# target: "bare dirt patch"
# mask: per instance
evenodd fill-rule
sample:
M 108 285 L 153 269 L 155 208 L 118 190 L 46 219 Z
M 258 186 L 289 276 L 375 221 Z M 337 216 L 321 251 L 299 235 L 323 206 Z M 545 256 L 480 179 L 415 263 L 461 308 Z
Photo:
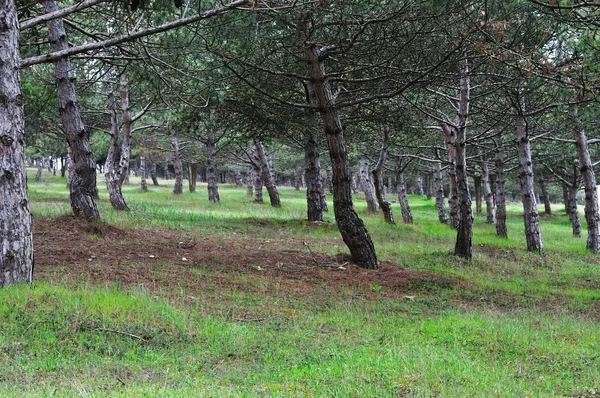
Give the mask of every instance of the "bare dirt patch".
M 302 297 L 316 292 L 353 293 L 366 297 L 399 298 L 451 288 L 458 283 L 454 279 L 432 273 L 411 270 L 392 263 L 382 262 L 378 271 L 362 269 L 352 264 L 346 255 L 329 256 L 315 252 L 301 240 L 256 240 L 250 237 L 238 235 L 224 238 L 215 236 L 196 237 L 188 235 L 185 231 L 128 229 L 120 228 L 102 223 L 89 223 L 70 216 L 56 218 L 35 217 L 34 222 L 35 260 L 34 279 L 39 280 L 64 281 L 68 283 L 87 281 L 98 283 L 143 286 L 147 289 L 165 291 L 184 289 L 189 294 L 230 291 L 239 291 L 263 293 L 283 292 L 290 297 Z

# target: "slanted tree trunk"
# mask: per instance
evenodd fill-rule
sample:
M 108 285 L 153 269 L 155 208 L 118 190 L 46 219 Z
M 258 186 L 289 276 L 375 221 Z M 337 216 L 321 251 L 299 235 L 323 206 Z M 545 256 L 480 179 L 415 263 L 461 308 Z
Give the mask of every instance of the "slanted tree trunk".
M 43 171 L 43 167 L 40 159 L 39 161 L 38 159 L 37 168 L 35 179 L 38 183 L 41 179 L 42 171 Z
M 389 127 L 384 127 L 384 137 L 378 162 L 372 172 L 375 191 L 375 193 L 379 206 L 382 210 L 384 217 L 384 221 L 391 224 L 395 224 L 391 205 L 385 198 L 382 170 L 387 154 L 387 147 L 389 139 Z
M 2 201 L 0 215 L 0 286 L 4 287 L 15 283 L 31 283 L 34 263 L 33 253 L 32 224 L 27 187 L 27 180 L 25 166 L 24 121 L 23 98 L 20 85 L 19 67 L 20 63 L 18 45 L 19 32 L 16 8 L 14 0 L 2 0 L 0 4 L 0 77 L 0 99 L 0 170 L 0 197 Z
M 445 203 L 444 191 L 443 186 L 443 180 L 441 168 L 441 162 L 437 161 L 434 164 L 434 188 L 436 199 L 436 206 L 438 210 L 438 218 L 441 223 L 446 224 L 448 223 L 448 219 L 446 214 Z
M 122 177 L 120 174 L 121 171 L 118 156 L 118 146 L 119 126 L 114 91 L 111 83 L 108 83 L 108 88 L 107 95 L 109 112 L 111 125 L 109 150 L 107 156 L 105 164 L 105 178 L 109 195 L 109 199 L 112 206 L 117 210 L 124 211 L 128 209 L 122 194 L 122 186 L 121 181 Z
M 311 78 L 311 82 L 315 90 L 320 111 L 324 125 L 332 167 L 332 174 L 335 218 L 340 232 L 345 243 L 348 247 L 354 262 L 364 268 L 377 269 L 378 265 L 376 253 L 370 236 L 364 224 L 354 210 L 351 192 L 351 178 L 342 126 L 331 85 L 326 72 L 322 53 L 316 43 L 307 43 L 305 45 L 305 58 L 307 62 Z
M 321 177 L 321 171 L 317 141 L 315 136 L 316 116 L 315 109 L 305 109 L 305 124 L 306 122 L 304 151 L 305 157 L 305 172 L 307 203 L 307 217 L 308 221 L 323 221 L 323 210 L 324 192 L 323 183 Z M 316 94 L 311 84 L 306 81 L 305 88 L 307 102 L 312 105 L 316 105 L 317 101 Z
M 524 82 L 520 82 L 518 87 L 517 100 L 518 107 L 516 118 L 516 130 L 519 161 L 519 171 L 518 175 L 523 205 L 525 232 L 528 251 L 537 252 L 542 255 L 544 251 L 539 222 L 539 217 L 534 189 L 534 184 L 530 144 L 526 120 L 524 115 L 525 109 Z
M 413 224 L 413 219 L 412 215 L 406 194 L 406 186 L 404 176 L 404 170 L 406 166 L 403 163 L 403 158 L 398 158 L 396 165 L 396 187 L 398 198 L 399 203 L 401 208 L 401 212 L 404 224 Z
M 100 215 L 94 199 L 98 197 L 96 181 L 96 166 L 89 141 L 89 132 L 83 123 L 75 90 L 73 69 L 69 58 L 63 58 L 54 62 L 55 74 L 58 83 L 57 90 L 59 109 L 66 138 L 71 151 L 73 166 L 73 172 L 70 178 L 70 200 L 72 209 L 75 216 L 91 220 L 100 220 Z M 62 17 L 47 22 L 50 43 L 53 51 L 67 50 L 69 46 Z M 46 14 L 59 10 L 58 2 L 54 0 L 44 0 Z
M 476 211 L 476 216 L 480 217 L 481 215 L 482 217 L 482 179 L 481 175 L 475 174 L 474 176 L 473 174 L 473 179 L 475 191 Z
M 182 194 L 183 190 L 183 169 L 181 156 L 178 138 L 174 131 L 171 134 L 171 143 L 173 154 L 173 162 L 175 178 L 175 183 L 173 193 L 177 195 Z
M 217 152 L 217 144 L 218 140 L 216 136 L 213 118 L 211 113 L 211 119 L 206 141 L 207 155 L 207 167 L 206 171 L 207 175 L 207 182 L 208 198 L 210 202 L 216 203 L 220 203 L 220 199 L 218 191 L 217 168 L 216 156 Z
M 369 170 L 369 162 L 365 152 L 365 149 L 363 148 L 360 161 L 360 167 L 359 171 L 361 184 L 367 205 L 367 209 L 371 212 L 378 212 L 378 207 L 376 195 L 375 195 L 373 183 L 370 177 Z
M 495 165 L 496 177 L 495 181 L 496 187 L 496 193 L 495 197 L 496 201 L 496 210 L 495 214 L 496 218 L 496 232 L 499 237 L 507 238 L 506 213 L 505 173 L 504 168 L 504 154 L 501 134 L 499 133 L 494 139 L 495 149 L 496 147 L 495 160 Z
M 585 214 L 588 230 L 588 234 L 586 248 L 595 253 L 600 253 L 600 220 L 597 188 L 594 170 L 589 151 L 587 138 L 584 130 L 580 129 L 575 132 L 579 158 L 580 171 L 583 181 L 585 193 Z
M 198 163 L 193 162 L 189 164 L 189 179 L 188 183 L 190 192 L 196 192 L 198 173 Z
M 152 162 L 150 169 L 150 176 L 154 186 L 158 186 L 159 184 L 157 178 L 157 164 L 154 162 Z
M 459 218 L 458 196 L 456 182 L 456 130 L 442 126 L 442 130 L 444 134 L 448 150 L 448 156 L 449 162 L 448 169 L 450 193 L 449 196 L 449 210 L 450 226 L 454 229 L 458 229 Z
M 490 176 L 488 163 L 481 153 L 480 156 L 482 173 L 481 177 L 482 181 L 483 194 L 485 199 L 486 207 L 486 223 L 492 226 L 495 222 L 494 209 L 494 197 L 490 182 Z
M 147 177 L 146 164 L 146 160 L 144 155 L 140 155 L 140 168 L 141 186 L 142 190 L 146 192 L 147 190 L 147 183 L 146 179 Z
M 551 205 L 548 192 L 547 190 L 546 181 L 543 175 L 544 174 L 540 174 L 538 178 L 538 182 L 542 194 L 542 198 L 544 203 L 544 213 L 549 215 L 552 214 L 551 207 Z
M 281 203 L 271 168 L 266 155 L 265 149 L 263 144 L 259 142 L 255 143 L 257 157 L 260 163 L 260 169 L 263 181 L 269 195 L 270 201 L 271 206 L 276 207 L 281 207 Z

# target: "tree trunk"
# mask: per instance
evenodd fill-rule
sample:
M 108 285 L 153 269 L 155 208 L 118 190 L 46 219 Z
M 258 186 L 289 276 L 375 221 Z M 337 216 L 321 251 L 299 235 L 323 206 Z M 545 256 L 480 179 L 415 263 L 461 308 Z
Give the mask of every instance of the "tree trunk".
M 0 74 L 0 99 L 0 170 L 0 197 L 2 201 L 0 216 L 0 286 L 4 287 L 16 283 L 31 283 L 34 263 L 32 233 L 32 223 L 27 190 L 27 180 L 25 167 L 24 124 L 23 95 L 20 88 L 18 39 L 19 33 L 16 8 L 14 0 L 3 0 L 0 9 Z
M 567 182 L 566 187 L 567 198 L 566 201 L 567 213 L 572 226 L 572 236 L 577 238 L 581 237 L 581 226 L 577 203 L 577 192 L 580 186 L 580 178 L 578 170 L 575 165 L 573 174 L 568 173 L 566 169 L 562 170 Z
M 415 193 L 418 195 L 423 196 L 424 194 L 423 181 L 421 176 L 420 175 L 415 177 Z
M 595 253 L 600 253 L 600 223 L 598 197 L 595 175 L 589 151 L 587 138 L 584 130 L 579 130 L 575 132 L 579 158 L 580 171 L 583 181 L 585 193 L 585 215 L 587 224 L 588 234 L 586 248 Z
M 190 163 L 189 166 L 189 179 L 188 183 L 190 192 L 195 192 L 196 190 L 197 185 L 198 169 L 198 164 L 196 163 Z
M 323 61 L 321 52 L 315 43 L 306 43 L 305 50 L 305 58 L 308 64 L 311 77 L 311 82 L 315 90 L 327 140 L 332 168 L 334 207 L 335 218 L 340 232 L 345 243 L 349 248 L 353 261 L 363 268 L 378 269 L 377 256 L 370 236 L 364 224 L 354 210 L 351 191 L 351 178 L 342 126 L 335 100 Z
M 390 202 L 385 199 L 384 186 L 383 182 L 382 169 L 386 159 L 387 153 L 387 147 L 389 139 L 389 127 L 386 126 L 384 130 L 384 137 L 378 162 L 372 172 L 376 198 L 384 216 L 384 221 L 391 224 L 395 224 L 393 217 L 393 214 Z
M 175 183 L 173 193 L 177 195 L 182 194 L 183 190 L 183 169 L 178 137 L 173 131 L 171 137 L 171 143 L 173 154 L 173 162 L 175 178 Z
M 398 158 L 396 165 L 396 180 L 397 186 L 396 186 L 399 204 L 400 204 L 403 223 L 408 224 L 413 224 L 413 219 L 412 215 L 406 194 L 406 186 L 404 176 L 404 167 L 402 158 Z
M 360 167 L 359 172 L 362 189 L 364 194 L 367 205 L 368 211 L 373 212 L 377 212 L 378 208 L 377 199 L 374 190 L 374 186 L 369 173 L 369 162 L 366 155 L 364 147 L 363 149 L 360 161 Z
M 147 183 L 146 179 L 147 177 L 146 164 L 146 160 L 144 155 L 140 155 L 140 168 L 141 186 L 142 190 L 146 192 L 147 190 Z
M 154 186 L 158 186 L 159 184 L 157 178 L 157 164 L 154 162 L 152 162 L 150 169 L 150 176 Z
M 65 157 L 61 157 L 61 162 L 60 174 L 63 179 L 66 175 L 66 159 Z
M 445 201 L 443 185 L 443 181 L 441 167 L 441 162 L 437 161 L 434 164 L 434 187 L 436 199 L 436 204 L 438 211 L 438 218 L 441 223 L 446 224 L 448 223 L 445 207 Z
M 495 222 L 494 209 L 494 197 L 490 182 L 490 176 L 489 169 L 487 161 L 483 157 L 483 155 L 480 155 L 481 163 L 482 175 L 481 177 L 482 181 L 483 194 L 485 199 L 486 207 L 486 223 L 492 226 Z
M 118 146 L 119 126 L 116 107 L 116 102 L 112 85 L 109 82 L 108 87 L 107 95 L 111 126 L 110 135 L 110 143 L 105 166 L 105 178 L 109 195 L 109 199 L 112 206 L 117 210 L 123 211 L 128 210 L 126 203 L 122 194 L 122 180 L 120 164 L 117 159 L 118 153 Z
M 448 169 L 450 191 L 449 198 L 449 208 L 450 224 L 451 228 L 456 229 L 458 228 L 459 220 L 459 216 L 458 197 L 456 181 L 456 133 L 454 129 L 446 128 L 442 125 L 442 130 L 446 139 L 448 151 L 449 164 Z
M 220 199 L 218 191 L 217 168 L 216 156 L 217 152 L 217 140 L 214 127 L 212 114 L 206 142 L 207 154 L 207 167 L 206 171 L 207 175 L 207 188 L 209 201 L 215 203 L 220 203 Z
M 253 165 L 254 186 L 255 202 L 258 203 L 263 203 L 263 191 L 262 193 L 263 185 L 263 179 L 261 175 L 261 167 L 258 165 Z
M 306 122 L 304 151 L 305 157 L 305 172 L 307 203 L 307 215 L 308 221 L 323 221 L 323 210 L 324 190 L 322 181 L 318 147 L 314 129 L 316 125 L 316 113 L 314 109 L 305 109 L 305 124 Z M 316 94 L 312 85 L 306 81 L 305 88 L 307 102 L 312 105 L 316 105 L 317 101 Z
M 523 206 L 524 214 L 524 222 L 527 245 L 527 250 L 543 254 L 544 251 L 539 222 L 539 217 L 534 189 L 534 184 L 530 144 L 527 127 L 527 123 L 524 116 L 525 108 L 524 83 L 520 81 L 519 85 L 517 102 L 518 106 L 516 118 L 516 130 L 519 160 L 519 171 L 518 175 Z
M 63 58 L 54 62 L 55 74 L 58 83 L 57 92 L 60 113 L 66 138 L 70 147 L 73 165 L 73 172 L 70 178 L 70 201 L 73 212 L 76 217 L 81 217 L 91 220 L 100 220 L 100 215 L 94 199 L 98 197 L 96 181 L 96 166 L 89 141 L 89 132 L 83 123 L 75 90 L 73 69 L 69 58 Z M 50 43 L 53 51 L 67 50 L 69 46 L 62 18 L 58 18 L 47 22 Z M 45 12 L 50 13 L 60 9 L 56 0 L 45 0 Z
M 260 171 L 265 186 L 269 195 L 270 202 L 271 206 L 276 207 L 281 207 L 281 203 L 273 175 L 272 170 L 269 164 L 266 154 L 265 149 L 263 144 L 259 142 L 255 142 L 256 154 L 257 158 L 260 163 Z
M 475 174 L 474 176 L 473 174 L 473 179 L 475 191 L 476 211 L 476 216 L 480 217 L 481 215 L 482 217 L 482 177 L 479 175 Z
M 540 187 L 540 189 L 542 193 L 542 197 L 544 204 L 544 213 L 549 215 L 552 214 L 551 207 L 551 205 L 548 192 L 547 190 L 546 181 L 543 175 L 541 174 L 540 174 L 538 179 L 538 183 Z
M 253 168 L 249 166 L 249 170 L 248 172 L 245 176 L 246 186 L 247 187 L 246 194 L 247 197 L 253 197 L 253 184 L 254 180 L 253 175 L 254 175 Z
M 501 134 L 498 134 L 494 139 L 496 149 L 495 160 L 495 165 L 496 177 L 495 181 L 496 185 L 496 193 L 495 197 L 496 201 L 496 232 L 499 237 L 507 238 L 506 213 L 505 173 L 504 168 L 504 154 Z
M 38 160 L 37 169 L 35 179 L 38 183 L 41 179 L 42 171 L 43 171 L 43 167 L 41 161 L 42 160 Z

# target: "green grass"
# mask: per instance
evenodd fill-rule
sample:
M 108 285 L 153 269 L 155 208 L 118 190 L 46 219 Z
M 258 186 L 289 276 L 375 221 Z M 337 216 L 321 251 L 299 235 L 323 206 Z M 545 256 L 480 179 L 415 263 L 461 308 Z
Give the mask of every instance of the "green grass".
M 540 256 L 526 252 L 518 203 L 509 205 L 509 239 L 497 239 L 494 228 L 477 217 L 474 235 L 474 259 L 469 262 L 451 256 L 456 233 L 438 222 L 434 201 L 411 195 L 410 202 L 415 221 L 413 225 L 386 226 L 380 214 L 368 215 L 364 201 L 357 198 L 356 207 L 371 233 L 380 258 L 413 269 L 451 276 L 462 283 L 445 285 L 423 276 L 412 299 L 367 299 L 347 291 L 313 293 L 300 298 L 281 289 L 267 295 L 230 290 L 214 292 L 173 289 L 163 295 L 137 288 L 109 287 L 84 281 L 68 285 L 38 280 L 32 287 L 11 287 L 0 291 L 0 396 L 183 396 L 282 396 L 354 397 L 513 396 L 591 396 L 600 389 L 600 330 L 599 326 L 600 258 L 585 251 L 585 238 L 573 239 L 567 217 L 559 210 L 542 220 L 542 234 L 548 254 Z M 100 183 L 100 210 L 105 221 L 124 228 L 179 229 L 193 236 L 233 236 L 243 240 L 309 241 L 313 251 L 331 254 L 346 252 L 330 213 L 325 224 L 313 227 L 302 221 L 305 216 L 304 193 L 281 187 L 282 209 L 256 204 L 245 196 L 245 187 L 220 186 L 221 205 L 208 203 L 204 184 L 195 192 L 173 197 L 170 181 L 143 193 L 133 181 L 123 191 L 132 212 L 120 213 L 111 210 L 105 190 Z M 64 179 L 45 175 L 40 183 L 29 177 L 33 216 L 58 216 L 70 213 Z M 225 275 L 240 283 L 260 283 L 260 279 L 237 275 Z M 374 283 L 369 287 L 375 295 L 386 293 L 382 287 Z M 400 219 L 398 204 L 394 204 L 395 218 Z M 200 271 L 202 277 L 210 278 L 212 274 Z

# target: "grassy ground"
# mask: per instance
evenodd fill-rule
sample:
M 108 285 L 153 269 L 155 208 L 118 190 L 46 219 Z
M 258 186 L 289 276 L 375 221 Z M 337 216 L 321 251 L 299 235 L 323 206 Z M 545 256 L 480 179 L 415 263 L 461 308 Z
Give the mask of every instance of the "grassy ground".
M 64 264 L 50 263 L 44 245 L 36 256 L 49 264 L 37 264 L 36 283 L 31 287 L 12 287 L 0 291 L 0 396 L 215 396 L 378 396 L 475 396 L 592 397 L 600 390 L 600 258 L 585 251 L 585 238 L 573 240 L 567 217 L 557 204 L 554 215 L 542 217 L 542 233 L 547 253 L 543 258 L 526 252 L 519 206 L 509 205 L 509 240 L 499 240 L 483 218 L 476 218 L 473 261 L 467 262 L 451 256 L 455 233 L 437 222 L 434 201 L 414 196 L 409 198 L 416 224 L 387 226 L 380 215 L 367 215 L 365 203 L 357 197 L 356 206 L 372 235 L 381 261 L 386 263 L 380 272 L 359 273 L 351 264 L 334 271 L 319 270 L 303 271 L 302 264 L 292 264 L 295 253 L 309 253 L 319 259 L 346 253 L 330 213 L 323 224 L 316 226 L 303 222 L 305 210 L 304 193 L 282 188 L 282 209 L 254 204 L 243 189 L 228 185 L 220 188 L 221 204 L 209 204 L 203 184 L 195 192 L 173 197 L 169 182 L 144 193 L 134 184 L 123 189 L 131 212 L 114 213 L 101 186 L 100 206 L 103 219 L 113 227 L 139 234 L 174 234 L 198 243 L 194 251 L 215 243 L 212 253 L 188 253 L 197 256 L 192 265 L 180 262 L 182 255 L 117 263 L 90 257 L 100 276 L 92 269 L 78 274 L 65 255 Z M 30 177 L 30 193 L 34 220 L 59 220 L 70 212 L 64 180 L 46 175 L 40 183 Z M 152 276 L 154 284 L 114 277 L 126 268 Z M 109 244 L 109 239 L 91 231 L 82 239 L 90 245 Z M 399 283 L 385 279 L 401 268 L 412 275 Z M 248 249 L 247 264 L 235 256 L 234 246 Z M 263 272 L 277 254 L 282 270 Z M 176 275 L 186 275 L 180 283 L 172 283 Z M 355 277 L 363 281 L 355 285 L 347 281 Z M 49 241 L 48 236 L 39 236 L 36 242 Z

